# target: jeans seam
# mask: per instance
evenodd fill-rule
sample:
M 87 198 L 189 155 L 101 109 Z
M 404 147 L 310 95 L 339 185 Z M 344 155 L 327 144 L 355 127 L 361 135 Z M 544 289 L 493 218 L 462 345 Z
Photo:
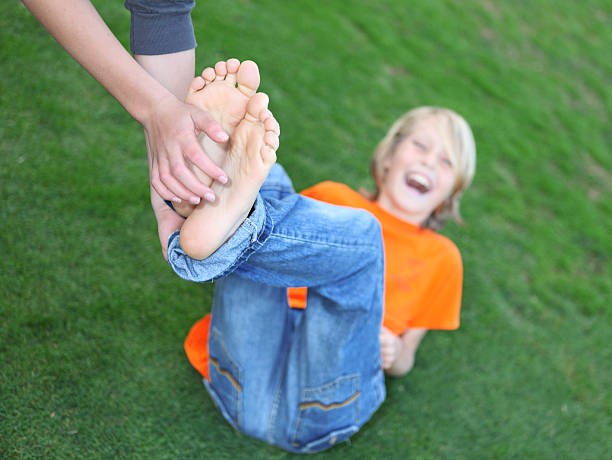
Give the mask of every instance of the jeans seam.
M 218 373 L 222 375 L 229 380 L 232 385 L 238 392 L 242 392 L 242 387 L 233 375 L 227 370 L 222 367 L 217 359 L 210 357 L 210 361 L 214 366 L 217 370 Z
M 360 249 L 379 250 L 380 246 L 378 245 L 367 243 L 358 243 L 352 242 L 348 243 L 323 240 L 314 241 L 313 238 L 308 238 L 278 233 L 270 234 L 268 238 L 277 238 L 285 240 L 290 240 L 302 242 L 307 243 L 324 245 L 332 247 L 344 248 L 348 250 L 352 250 L 356 248 Z
M 319 401 L 312 401 L 298 404 L 299 409 L 302 410 L 316 407 L 324 411 L 328 411 L 344 407 L 353 402 L 360 397 L 361 393 L 360 391 L 356 391 L 353 395 L 343 401 L 335 403 L 326 404 Z

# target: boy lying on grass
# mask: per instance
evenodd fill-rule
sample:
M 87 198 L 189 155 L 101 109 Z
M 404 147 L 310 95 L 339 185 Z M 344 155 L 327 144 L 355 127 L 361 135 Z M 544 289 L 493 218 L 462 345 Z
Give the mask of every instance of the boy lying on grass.
M 435 232 L 449 216 L 459 220 L 459 199 L 474 178 L 475 148 L 470 126 L 458 115 L 448 109 L 425 107 L 412 110 L 395 122 L 376 150 L 371 164 L 377 190 L 367 197 L 338 182 L 323 182 L 297 194 L 283 168 L 275 163 L 280 129 L 268 107 L 268 96 L 257 92 L 260 74 L 254 62 L 231 59 L 206 70 L 192 82 L 187 101 L 211 113 L 231 136 L 228 145 L 220 146 L 203 137 L 202 142 L 231 180 L 226 186 L 209 180 L 218 198 L 214 203 L 204 202 L 195 207 L 184 204 L 172 211 L 153 190 L 152 197 L 162 239 L 168 241 L 167 259 L 179 277 L 196 282 L 216 281 L 212 313 L 195 324 L 184 343 L 189 360 L 203 376 L 206 388 L 228 422 L 246 434 L 293 452 L 321 451 L 351 436 L 368 420 L 385 399 L 384 372 L 395 377 L 410 372 L 418 346 L 428 329 L 456 329 L 459 325 L 463 262 L 454 243 Z

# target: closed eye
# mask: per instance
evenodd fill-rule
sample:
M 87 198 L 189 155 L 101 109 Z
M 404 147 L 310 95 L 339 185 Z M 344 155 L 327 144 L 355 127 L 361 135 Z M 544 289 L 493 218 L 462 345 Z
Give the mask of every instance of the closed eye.
M 413 145 L 417 147 L 418 149 L 423 151 L 427 150 L 427 146 L 424 143 L 417 140 L 413 140 Z
M 451 167 L 452 166 L 452 162 L 449 157 L 445 157 L 447 156 L 440 158 L 440 162 L 443 166 L 447 167 Z

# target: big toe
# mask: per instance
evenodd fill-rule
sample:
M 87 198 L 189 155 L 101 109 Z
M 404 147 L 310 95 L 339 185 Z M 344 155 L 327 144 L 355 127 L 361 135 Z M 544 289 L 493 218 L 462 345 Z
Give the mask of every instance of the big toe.
M 236 76 L 238 89 L 244 94 L 249 97 L 253 96 L 256 92 L 260 83 L 260 76 L 257 64 L 252 61 L 248 60 L 241 63 Z

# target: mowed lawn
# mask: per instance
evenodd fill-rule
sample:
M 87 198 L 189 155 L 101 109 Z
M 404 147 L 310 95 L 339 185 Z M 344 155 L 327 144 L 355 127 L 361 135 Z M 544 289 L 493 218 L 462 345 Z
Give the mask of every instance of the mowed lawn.
M 478 148 L 477 178 L 463 200 L 464 226 L 450 225 L 443 230 L 462 250 L 465 269 L 462 327 L 456 332 L 431 332 L 424 341 L 414 370 L 407 378 L 388 380 L 388 399 L 379 412 L 351 441 L 316 457 L 335 459 L 605 459 L 612 453 L 611 397 L 612 227 L 612 4 L 606 0 L 463 1 L 397 0 L 200 0 L 193 16 L 199 43 L 197 54 L 199 69 L 226 57 L 257 60 L 273 110 L 283 128 L 279 158 L 299 189 L 329 178 L 357 187 L 368 186 L 370 153 L 391 123 L 405 111 L 419 105 L 446 105 L 463 114 L 473 126 Z M 189 284 L 177 278 L 163 261 L 148 197 L 148 176 L 142 130 L 110 96 L 58 46 L 18 1 L 0 3 L 0 378 L 0 459 L 280 459 L 294 456 L 241 435 L 225 424 L 184 355 L 181 344 L 190 325 L 210 309 L 212 285 Z M 122 43 L 128 43 L 129 17 L 120 0 L 95 3 Z

